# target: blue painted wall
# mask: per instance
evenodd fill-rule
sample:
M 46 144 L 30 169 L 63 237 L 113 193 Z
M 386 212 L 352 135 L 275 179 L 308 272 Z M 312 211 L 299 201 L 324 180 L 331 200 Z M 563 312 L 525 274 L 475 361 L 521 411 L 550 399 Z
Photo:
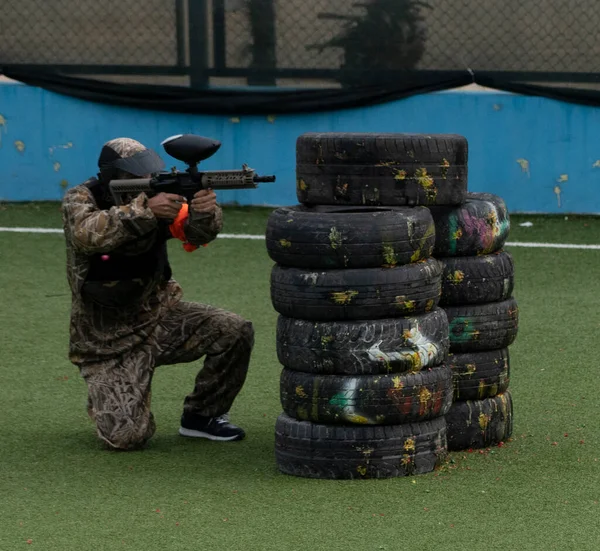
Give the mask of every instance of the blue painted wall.
M 311 131 L 458 133 L 467 137 L 470 145 L 469 186 L 472 191 L 485 191 L 502 195 L 511 212 L 563 213 L 600 213 L 600 110 L 541 98 L 520 96 L 506 93 L 457 91 L 431 94 L 368 108 L 325 113 L 270 117 L 249 116 L 236 119 L 221 116 L 185 115 L 129 109 L 85 102 L 19 84 L 0 84 L 0 201 L 60 200 L 65 190 L 95 174 L 97 157 L 103 143 L 113 137 L 126 136 L 136 138 L 161 153 L 168 166 L 185 167 L 165 154 L 159 143 L 165 138 L 178 133 L 194 133 L 219 139 L 224 143 L 216 156 L 201 165 L 206 170 L 240 168 L 245 162 L 262 174 L 276 173 L 278 183 L 261 185 L 260 190 L 219 192 L 219 200 L 224 203 L 235 201 L 243 205 L 295 205 L 295 141 L 298 135 Z

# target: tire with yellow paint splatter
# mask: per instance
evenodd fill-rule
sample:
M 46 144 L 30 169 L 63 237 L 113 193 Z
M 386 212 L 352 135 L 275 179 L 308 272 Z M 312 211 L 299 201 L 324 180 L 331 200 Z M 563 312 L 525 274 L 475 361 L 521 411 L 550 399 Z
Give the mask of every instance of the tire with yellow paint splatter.
M 271 275 L 271 298 L 274 309 L 279 313 L 290 318 L 319 321 L 366 320 L 400 317 L 420 314 L 431 311 L 438 305 L 441 294 L 441 265 L 436 259 L 432 258 L 415 263 L 389 268 L 375 268 L 328 270 L 311 270 L 274 265 Z
M 499 251 L 504 245 L 508 238 L 510 230 L 510 217 L 504 200 L 497 195 L 484 193 L 468 193 L 465 203 L 459 206 L 451 207 L 434 207 L 430 209 L 435 222 L 436 230 L 436 240 L 434 252 L 435 257 L 472 256 L 489 254 Z
M 503 349 L 459 354 L 454 353 L 449 355 L 448 364 L 453 373 L 454 401 L 478 400 L 493 397 L 504 392 L 508 389 L 510 380 L 510 360 L 508 347 Z
M 453 398 L 452 370 L 447 366 L 443 365 L 414 373 L 402 374 L 351 376 L 309 374 L 283 368 L 280 379 L 280 396 L 283 409 L 287 415 L 296 419 L 319 423 L 349 425 L 347 424 L 395 425 L 422 421 L 443 416 L 450 410 Z
M 272 212 L 267 223 L 266 244 L 270 258 L 282 266 L 319 269 L 383 267 L 409 264 L 432 256 L 435 239 L 435 228 L 430 211 L 425 207 L 351 207 L 321 206 L 309 207 L 300 205 L 276 209 Z
M 448 320 L 445 311 L 436 307 L 432 312 L 415 316 L 374 320 L 314 322 L 279 316 L 277 324 L 277 351 L 279 362 L 286 367 L 297 371 L 327 375 L 364 375 L 414 372 L 439 365 L 446 361 L 449 349 Z
M 375 426 L 345 426 L 318 424 L 295 420 L 282 413 L 277 419 L 275 429 L 275 459 L 280 472 L 294 476 L 319 479 L 381 479 L 431 473 L 447 459 L 446 421 L 443 417 L 424 422 L 401 425 Z
M 444 308 L 448 316 L 449 324 L 450 352 L 455 353 L 473 352 L 505 348 L 511 345 L 516 339 L 518 333 L 519 309 L 515 299 L 511 297 L 508 301 L 460 306 L 449 306 Z
M 452 451 L 471 449 L 479 449 L 496 445 L 507 440 L 512 435 L 513 427 L 513 400 L 509 390 L 497 396 L 481 400 L 456 401 L 446 416 L 448 441 L 448 449 Z
M 444 268 L 442 280 L 442 296 L 440 302 L 442 306 L 477 304 L 504 301 L 511 297 L 514 289 L 514 264 L 512 256 L 508 252 L 501 251 L 487 255 L 438 258 Z
M 306 133 L 297 139 L 297 197 L 300 203 L 316 205 L 367 205 L 408 206 L 457 205 L 463 203 L 467 194 L 468 144 L 465 137 L 452 134 L 428 135 L 424 134 L 326 133 Z

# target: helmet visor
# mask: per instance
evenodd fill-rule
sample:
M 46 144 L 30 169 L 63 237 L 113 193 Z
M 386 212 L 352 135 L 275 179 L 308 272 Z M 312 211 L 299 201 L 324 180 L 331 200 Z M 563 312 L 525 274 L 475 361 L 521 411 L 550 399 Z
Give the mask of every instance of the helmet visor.
M 116 159 L 110 163 L 111 167 L 119 169 L 137 176 L 143 176 L 147 174 L 152 174 L 160 171 L 166 165 L 160 157 L 153 149 L 147 149 L 137 153 L 130 157 L 126 158 Z

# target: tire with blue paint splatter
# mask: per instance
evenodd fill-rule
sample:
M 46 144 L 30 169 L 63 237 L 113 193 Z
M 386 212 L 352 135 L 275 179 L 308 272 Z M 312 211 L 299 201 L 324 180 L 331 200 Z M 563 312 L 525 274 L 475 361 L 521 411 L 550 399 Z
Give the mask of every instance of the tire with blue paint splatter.
M 472 256 L 490 254 L 502 249 L 508 238 L 510 231 L 510 217 L 504 200 L 497 195 L 485 193 L 468 193 L 466 200 L 463 205 L 452 207 L 431 207 L 431 212 L 435 222 L 436 230 L 436 241 L 434 251 L 434 257 Z
M 266 233 L 266 247 L 271 259 L 282 266 L 319 269 L 386 267 L 409 264 L 432 256 L 435 239 L 435 227 L 430 211 L 425 207 L 368 207 L 306 206 L 301 205 L 276 209 L 269 216 Z
M 374 320 L 314 322 L 278 316 L 276 338 L 278 359 L 281 364 L 296 371 L 326 375 L 363 375 L 400 373 L 434 367 L 445 362 L 449 351 L 448 318 L 443 308 L 436 308 L 431 312 L 415 316 Z
M 449 306 L 444 308 L 448 316 L 449 324 L 450 352 L 455 353 L 475 352 L 505 348 L 511 345 L 516 339 L 518 333 L 519 315 L 519 309 L 515 299 L 511 298 L 505 301 L 490 303 L 459 306 Z
M 280 396 L 283 409 L 288 416 L 298 419 L 318 423 L 349 425 L 347 424 L 393 425 L 424 421 L 445 415 L 451 407 L 453 398 L 452 371 L 448 366 L 443 365 L 411 373 L 382 375 L 344 376 L 338 375 L 318 375 L 299 372 L 283 368 L 280 379 Z
M 294 476 L 318 479 L 381 479 L 431 473 L 447 459 L 446 421 L 443 417 L 419 423 L 381 426 L 343 426 L 319 424 L 295 420 L 282 413 L 277 419 L 275 429 L 275 459 L 280 472 Z
M 368 205 L 407 206 L 458 205 L 466 200 L 468 168 L 468 143 L 465 137 L 453 134 L 403 134 L 351 133 L 306 133 L 297 139 L 297 197 L 300 203 L 316 205 Z

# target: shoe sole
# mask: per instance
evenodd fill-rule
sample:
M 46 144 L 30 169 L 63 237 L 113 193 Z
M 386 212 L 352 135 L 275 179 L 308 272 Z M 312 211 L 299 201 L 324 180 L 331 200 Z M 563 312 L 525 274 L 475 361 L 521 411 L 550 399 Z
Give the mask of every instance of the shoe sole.
M 214 441 L 231 441 L 242 440 L 245 435 L 236 435 L 229 437 L 220 437 L 207 433 L 184 428 L 180 426 L 179 430 L 179 434 L 186 437 L 199 438 L 203 438 L 208 439 Z

